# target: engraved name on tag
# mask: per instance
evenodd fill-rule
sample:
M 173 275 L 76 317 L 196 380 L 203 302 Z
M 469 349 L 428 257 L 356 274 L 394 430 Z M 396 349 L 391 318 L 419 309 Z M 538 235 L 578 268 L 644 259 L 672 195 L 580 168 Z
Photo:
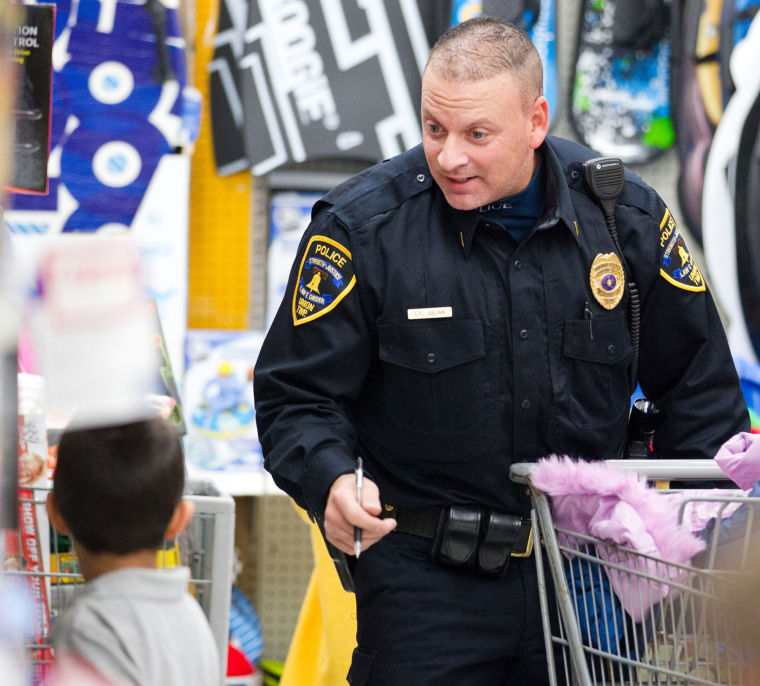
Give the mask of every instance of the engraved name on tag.
M 431 307 L 429 308 L 424 308 L 408 309 L 408 319 L 411 320 L 425 319 L 448 318 L 453 317 L 452 307 Z

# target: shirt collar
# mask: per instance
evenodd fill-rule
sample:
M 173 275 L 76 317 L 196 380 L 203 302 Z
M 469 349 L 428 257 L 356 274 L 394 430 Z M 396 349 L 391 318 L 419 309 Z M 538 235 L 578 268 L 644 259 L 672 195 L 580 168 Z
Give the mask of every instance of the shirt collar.
M 572 201 L 570 191 L 571 187 L 579 188 L 583 185 L 580 173 L 580 164 L 571 163 L 567 168 L 563 168 L 561 163 L 551 144 L 551 136 L 541 145 L 540 150 L 544 157 L 545 166 L 547 171 L 547 186 L 544 209 L 537 223 L 537 228 L 540 230 L 549 228 L 557 224 L 564 225 L 574 236 L 578 237 L 579 229 L 576 212 Z

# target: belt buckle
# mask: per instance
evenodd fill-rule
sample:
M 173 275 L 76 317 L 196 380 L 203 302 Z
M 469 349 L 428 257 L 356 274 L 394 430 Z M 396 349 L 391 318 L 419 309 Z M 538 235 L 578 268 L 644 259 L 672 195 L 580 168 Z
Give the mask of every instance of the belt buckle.
M 532 554 L 534 541 L 533 538 L 533 533 L 532 522 L 529 520 L 523 520 L 523 524 L 528 523 L 530 527 L 528 538 L 525 549 L 524 551 L 518 553 L 513 551 L 511 554 L 511 557 L 524 558 L 528 557 Z

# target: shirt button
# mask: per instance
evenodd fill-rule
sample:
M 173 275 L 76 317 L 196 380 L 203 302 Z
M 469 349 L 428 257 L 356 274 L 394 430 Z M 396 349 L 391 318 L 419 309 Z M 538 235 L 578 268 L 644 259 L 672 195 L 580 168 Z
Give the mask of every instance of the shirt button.
M 435 353 L 428 353 L 427 358 L 427 362 L 431 364 L 435 362 Z
M 522 409 L 524 410 L 528 410 L 530 407 L 530 403 L 529 399 L 524 399 L 521 404 Z
M 528 331 L 524 329 L 520 331 L 520 334 L 519 334 L 522 339 L 527 339 L 528 337 Z
M 608 355 L 614 355 L 616 351 L 616 348 L 614 344 L 610 344 L 607 349 Z
M 522 268 L 522 262 L 521 264 L 520 260 L 516 260 L 515 259 L 514 264 L 515 269 L 519 269 L 518 270 Z

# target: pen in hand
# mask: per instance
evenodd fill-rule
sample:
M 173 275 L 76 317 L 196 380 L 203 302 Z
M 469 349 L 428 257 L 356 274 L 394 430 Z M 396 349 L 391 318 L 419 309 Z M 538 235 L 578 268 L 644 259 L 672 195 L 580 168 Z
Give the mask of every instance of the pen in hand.
M 357 457 L 355 470 L 357 502 L 360 506 L 362 502 L 363 472 L 363 463 L 361 457 Z M 360 557 L 362 541 L 362 528 L 354 526 L 354 553 L 356 558 Z

